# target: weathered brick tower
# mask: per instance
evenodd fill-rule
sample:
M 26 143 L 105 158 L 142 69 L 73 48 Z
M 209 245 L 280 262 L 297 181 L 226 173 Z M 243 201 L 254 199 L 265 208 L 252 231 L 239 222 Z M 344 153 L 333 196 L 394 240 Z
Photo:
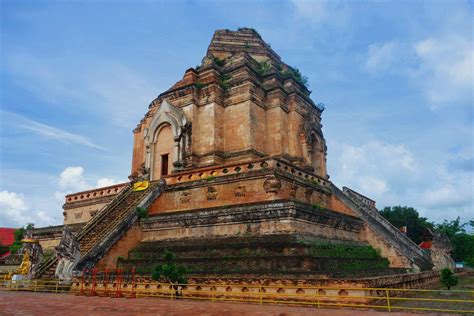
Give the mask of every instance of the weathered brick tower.
M 75 214 L 94 211 L 92 218 L 77 234 L 81 247 L 82 256 L 77 268 L 87 265 L 111 266 L 117 263 L 137 266 L 140 273 L 146 274 L 155 262 L 159 261 L 164 248 L 172 249 L 183 263 L 193 267 L 196 274 L 277 274 L 334 275 L 358 272 L 387 274 L 389 261 L 391 268 L 410 268 L 429 269 L 433 266 L 428 256 L 404 235 L 378 215 L 374 202 L 349 189 L 341 191 L 330 182 L 326 169 L 326 146 L 321 123 L 323 108 L 312 101 L 304 78 L 299 71 L 285 64 L 255 30 L 244 28 L 237 31 L 216 30 L 201 66 L 187 70 L 182 79 L 155 99 L 134 131 L 132 177 L 147 176 L 153 183 L 147 194 L 132 192 L 128 184 L 73 194 L 66 197 L 65 223 L 81 222 Z M 150 213 L 147 219 L 138 220 L 134 210 L 138 205 L 147 207 Z M 165 186 L 158 183 L 161 178 L 167 182 Z

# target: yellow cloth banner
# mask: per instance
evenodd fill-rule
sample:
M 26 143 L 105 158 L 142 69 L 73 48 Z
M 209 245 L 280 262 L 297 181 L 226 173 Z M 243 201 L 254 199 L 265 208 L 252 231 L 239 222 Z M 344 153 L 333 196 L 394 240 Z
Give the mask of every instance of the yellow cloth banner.
M 133 191 L 141 191 L 146 190 L 149 186 L 149 181 L 140 181 L 142 182 L 137 182 L 133 184 Z

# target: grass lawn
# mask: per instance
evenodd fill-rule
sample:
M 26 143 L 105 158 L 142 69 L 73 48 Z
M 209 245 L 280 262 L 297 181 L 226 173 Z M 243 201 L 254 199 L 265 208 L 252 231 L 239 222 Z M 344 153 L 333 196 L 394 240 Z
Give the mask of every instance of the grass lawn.
M 432 288 L 434 290 L 440 290 L 435 292 L 404 292 L 400 297 L 406 298 L 427 299 L 452 300 L 469 300 L 472 301 L 468 303 L 464 302 L 447 302 L 425 301 L 412 301 L 398 300 L 394 297 L 391 301 L 392 305 L 396 307 L 430 308 L 439 309 L 464 310 L 473 311 L 469 315 L 474 315 L 474 275 L 469 276 L 460 276 L 459 283 L 449 291 L 442 287 L 440 283 Z M 471 291 L 469 292 L 455 292 L 457 291 Z M 400 311 L 400 309 L 394 309 L 394 311 Z

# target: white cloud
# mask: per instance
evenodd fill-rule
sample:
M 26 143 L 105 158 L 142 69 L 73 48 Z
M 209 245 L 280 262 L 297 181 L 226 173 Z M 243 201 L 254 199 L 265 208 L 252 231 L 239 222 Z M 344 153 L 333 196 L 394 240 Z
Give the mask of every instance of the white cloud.
M 45 124 L 40 123 L 30 120 L 29 119 L 27 125 L 18 125 L 25 129 L 32 131 L 37 134 L 45 137 L 51 139 L 57 140 L 65 143 L 72 144 L 78 144 L 93 148 L 100 149 L 104 150 L 104 148 L 95 144 L 89 140 L 85 137 L 80 135 L 71 133 L 61 129 L 49 126 Z
M 313 27 L 330 26 L 340 27 L 348 25 L 350 17 L 350 9 L 347 4 L 341 1 L 326 1 L 322 0 L 318 1 L 306 0 L 291 0 L 291 2 L 295 8 L 294 15 L 294 19 L 307 22 Z
M 369 45 L 368 50 L 368 54 L 367 59 L 365 64 L 365 68 L 368 72 L 373 74 L 379 72 L 383 71 L 391 67 L 398 53 L 397 50 L 399 48 L 397 43 L 393 41 L 389 42 L 383 43 L 376 43 Z
M 0 226 L 22 226 L 28 223 L 33 222 L 33 218 L 27 214 L 28 209 L 24 201 L 23 196 L 16 193 L 4 190 L 0 192 Z
M 339 157 L 329 166 L 332 171 L 331 178 L 338 186 L 347 186 L 376 200 L 379 208 L 392 205 L 406 205 L 415 207 L 422 215 L 436 222 L 441 222 L 445 219 L 453 219 L 459 215 L 465 221 L 474 218 L 474 172 L 468 168 L 447 169 L 451 157 L 447 154 L 444 165 L 433 161 L 418 161 L 412 152 L 403 145 L 399 144 L 390 144 L 377 141 L 371 141 L 357 146 L 335 143 L 331 145 L 334 157 Z
M 5 56 L 5 61 L 6 70 L 17 83 L 52 105 L 66 106 L 65 104 L 83 109 L 101 116 L 108 115 L 117 126 L 130 128 L 134 127 L 136 123 L 144 113 L 136 110 L 138 108 L 132 105 L 142 106 L 143 112 L 156 95 L 157 88 L 152 85 L 150 80 L 137 73 L 125 65 L 108 60 L 97 60 L 93 62 L 83 60 L 88 64 L 82 65 L 76 60 L 69 62 L 59 58 L 40 58 L 30 52 L 10 49 Z M 82 142 L 87 144 L 87 140 Z
M 116 181 L 112 179 L 106 178 L 101 178 L 97 180 L 97 187 L 104 187 L 109 186 L 120 183 L 121 182 Z
M 428 100 L 433 104 L 433 108 L 439 107 L 444 103 L 451 104 L 458 101 L 472 100 L 474 88 L 474 48 L 472 39 L 464 38 L 453 35 L 449 37 L 437 38 L 430 38 L 419 41 L 414 44 L 413 48 L 419 59 L 419 65 L 416 71 L 416 78 L 424 78 L 420 83 Z
M 54 127 L 41 123 L 35 121 L 18 114 L 4 111 L 0 111 L 1 116 L 3 120 L 7 123 L 26 130 L 33 132 L 33 133 L 45 138 L 62 142 L 68 144 L 76 144 L 81 145 L 92 148 L 104 150 L 104 148 L 94 143 L 86 137 L 81 135 L 72 133 L 59 128 Z
M 473 199 L 472 192 L 469 194 L 468 190 L 457 187 L 450 183 L 446 183 L 442 184 L 439 184 L 433 189 L 426 190 L 421 197 L 421 202 L 423 202 L 425 207 L 433 208 L 437 208 L 456 207 L 460 206 Z
M 367 57 L 364 62 L 363 68 L 371 74 L 395 73 L 406 77 L 412 85 L 419 88 L 420 92 L 428 101 L 431 109 L 436 109 L 443 106 L 467 103 L 474 105 L 473 99 L 474 87 L 474 47 L 472 38 L 455 35 L 439 35 L 439 36 L 411 42 L 407 41 L 403 42 L 390 41 L 370 44 L 367 49 Z
M 87 181 L 84 175 L 85 171 L 83 167 L 79 166 L 74 167 L 68 167 L 63 170 L 59 176 L 58 180 L 58 184 L 60 189 L 54 193 L 55 198 L 59 201 L 64 202 L 65 195 L 95 188 L 103 187 L 125 182 L 126 181 L 117 181 L 113 179 L 109 178 L 98 178 L 95 185 Z
M 63 190 L 74 191 L 78 191 L 85 190 L 88 186 L 83 176 L 84 171 L 83 167 L 77 166 L 79 167 L 68 167 L 62 171 L 59 177 L 59 187 Z
M 125 182 L 105 177 L 99 178 L 93 175 L 86 177 L 86 171 L 82 166 L 66 167 L 59 175 L 52 175 L 44 173 L 40 173 L 17 169 L 10 170 L 6 169 L 1 170 L 0 183 L 0 227 L 18 227 L 26 225 L 28 223 L 33 223 L 38 227 L 62 224 L 63 220 L 62 210 L 62 206 L 65 201 L 65 195 L 71 193 L 80 191 Z M 18 179 L 27 179 L 24 181 L 18 181 Z

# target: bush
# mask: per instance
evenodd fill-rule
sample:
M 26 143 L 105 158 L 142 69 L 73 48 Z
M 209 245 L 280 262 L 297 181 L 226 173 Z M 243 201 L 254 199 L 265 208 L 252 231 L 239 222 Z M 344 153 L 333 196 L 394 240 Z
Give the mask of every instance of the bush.
M 447 290 L 450 290 L 451 287 L 457 285 L 459 280 L 460 279 L 456 276 L 455 276 L 453 271 L 448 268 L 445 268 L 441 270 L 441 276 L 440 281 L 442 285 L 447 287 Z
M 175 262 L 176 258 L 174 254 L 170 250 L 165 249 L 163 256 L 165 263 L 156 266 L 152 274 L 152 278 L 155 280 L 174 283 L 175 284 L 187 284 L 187 279 L 183 276 L 190 271 L 187 267 L 177 265 Z
M 148 218 L 148 209 L 141 207 L 137 207 L 136 209 L 136 213 L 139 219 L 143 219 Z
M 22 248 L 22 244 L 21 239 L 22 241 L 23 237 L 27 230 L 33 229 L 34 228 L 34 224 L 29 223 L 26 227 L 22 227 L 14 231 L 14 238 L 15 238 L 14 242 L 9 248 L 9 249 L 12 254 L 16 254 Z

